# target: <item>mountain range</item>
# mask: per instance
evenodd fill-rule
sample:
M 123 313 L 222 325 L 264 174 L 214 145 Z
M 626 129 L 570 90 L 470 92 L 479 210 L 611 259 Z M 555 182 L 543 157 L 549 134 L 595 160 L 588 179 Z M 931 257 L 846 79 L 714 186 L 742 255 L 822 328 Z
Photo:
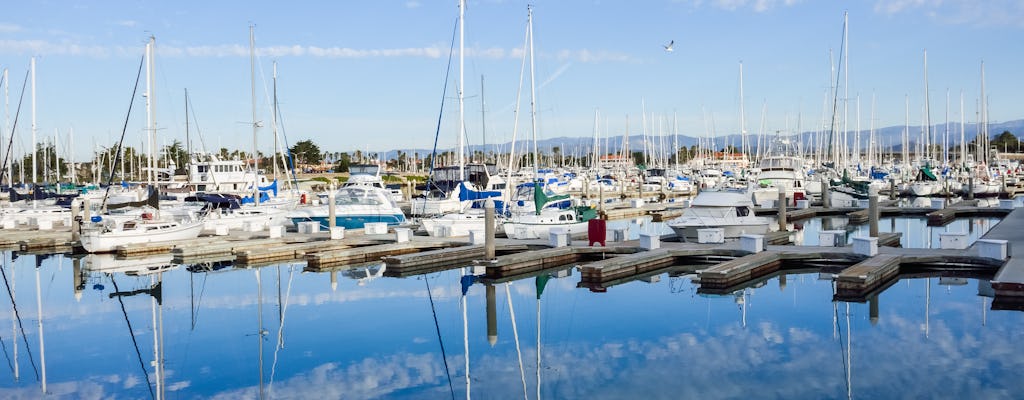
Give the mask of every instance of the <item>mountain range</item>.
M 538 141 L 538 148 L 542 153 L 551 154 L 553 148 L 558 147 L 561 153 L 568 155 L 583 155 L 590 154 L 594 139 L 590 137 L 557 137 Z M 890 126 L 876 129 L 877 142 L 884 151 L 901 151 L 904 126 Z M 1018 136 L 1024 131 L 1024 119 L 997 123 L 990 123 L 988 129 L 990 138 L 994 138 L 1006 130 Z M 601 139 L 601 154 L 620 153 L 623 143 L 623 136 L 614 136 L 607 139 Z M 511 145 L 511 141 L 499 144 L 477 145 L 467 145 L 467 151 L 471 153 L 477 151 L 506 153 Z M 417 154 L 421 157 L 431 154 L 431 149 L 395 149 L 385 152 L 385 159 L 395 158 L 400 151 L 408 155 Z M 715 148 L 721 150 L 727 143 L 739 147 L 740 134 L 718 136 L 715 140 Z M 948 143 L 951 147 L 960 142 L 960 123 L 950 123 Z M 644 147 L 644 135 L 630 135 L 628 144 L 631 151 L 642 151 Z M 930 129 L 935 143 L 941 144 L 946 130 L 945 124 L 935 124 Z M 909 141 L 911 148 L 920 141 L 922 126 L 909 126 Z M 964 128 L 964 136 L 968 142 L 977 136 L 979 128 L 978 124 L 966 124 Z M 693 136 L 678 135 L 678 146 L 689 147 L 698 144 L 698 138 Z M 812 143 L 818 132 L 804 132 L 799 135 L 801 143 Z M 516 142 L 516 149 L 533 149 L 528 140 L 521 140 Z M 868 141 L 869 130 L 862 130 L 860 134 L 862 146 Z M 671 149 L 673 136 L 669 135 L 664 137 L 664 145 Z M 851 145 L 856 135 L 851 131 L 847 136 Z M 453 148 L 439 148 L 437 152 L 453 151 Z M 756 143 L 757 138 L 748 135 L 748 141 Z M 657 136 L 648 140 L 661 140 Z M 821 134 L 824 140 L 828 132 Z

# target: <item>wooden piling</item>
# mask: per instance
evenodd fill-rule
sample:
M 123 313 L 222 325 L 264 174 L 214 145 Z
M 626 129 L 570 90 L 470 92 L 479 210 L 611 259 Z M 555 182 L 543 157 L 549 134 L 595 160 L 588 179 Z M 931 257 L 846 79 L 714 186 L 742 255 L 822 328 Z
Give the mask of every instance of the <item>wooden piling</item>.
M 495 257 L 495 205 L 493 200 L 485 200 L 485 249 L 484 256 L 486 260 L 493 260 Z
M 878 195 L 869 195 L 869 237 L 878 237 L 879 212 L 878 201 Z
M 787 231 L 787 209 L 786 192 L 783 187 L 778 187 L 778 198 L 776 206 L 777 206 L 778 217 L 779 231 Z

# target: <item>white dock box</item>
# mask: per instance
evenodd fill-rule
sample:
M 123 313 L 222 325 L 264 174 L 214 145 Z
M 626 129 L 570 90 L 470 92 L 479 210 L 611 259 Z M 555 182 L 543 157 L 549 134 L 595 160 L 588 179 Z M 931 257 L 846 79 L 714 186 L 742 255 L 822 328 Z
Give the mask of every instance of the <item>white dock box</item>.
M 549 245 L 552 247 L 564 247 L 569 245 L 570 241 L 570 236 L 567 230 L 563 228 L 551 228 L 549 231 Z
M 764 240 L 764 235 L 759 235 L 745 234 L 740 236 L 740 246 L 743 251 L 751 253 L 757 253 L 762 251 L 765 249 Z
M 697 235 L 698 243 L 724 243 L 724 229 L 720 228 L 705 228 L 703 229 L 697 229 Z
M 939 234 L 940 248 L 943 249 L 966 249 L 968 246 L 968 234 L 961 232 L 946 232 Z
M 652 250 L 660 248 L 660 235 L 656 234 L 645 233 L 641 233 L 639 236 L 640 244 L 641 248 L 648 250 Z
M 846 245 L 847 239 L 847 232 L 844 230 L 824 230 L 819 232 L 819 246 L 828 247 L 842 247 Z
M 370 235 L 371 234 L 387 234 L 388 228 L 386 223 L 382 222 L 374 222 L 370 223 L 364 223 L 364 234 Z
M 872 257 L 878 254 L 878 237 L 855 237 L 853 240 L 853 249 L 856 254 Z

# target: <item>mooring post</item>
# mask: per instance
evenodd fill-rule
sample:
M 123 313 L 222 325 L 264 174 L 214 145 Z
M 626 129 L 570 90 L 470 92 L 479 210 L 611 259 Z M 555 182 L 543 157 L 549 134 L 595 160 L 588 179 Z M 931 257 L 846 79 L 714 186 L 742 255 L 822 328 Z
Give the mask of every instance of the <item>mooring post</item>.
M 485 260 L 491 260 L 495 259 L 495 206 L 494 201 L 489 199 L 485 201 Z
M 831 208 L 831 201 L 829 191 L 830 193 L 830 182 L 826 177 L 822 177 L 822 189 L 821 193 L 822 199 L 822 206 L 827 209 L 827 208 Z
M 328 226 L 329 230 L 333 230 L 336 226 L 336 209 L 335 198 L 336 194 L 332 183 L 328 188 Z
M 497 329 L 496 306 L 496 302 L 495 289 L 494 285 L 489 284 L 485 285 L 486 308 L 487 330 L 487 336 L 489 344 L 493 347 L 497 341 Z
M 786 193 L 785 188 L 779 187 L 779 194 L 777 202 L 778 215 L 779 231 L 787 231 L 787 208 Z
M 869 195 L 869 237 L 878 237 L 879 221 L 878 195 Z
M 80 240 L 80 227 L 81 223 L 80 212 L 80 201 L 76 199 L 72 201 L 71 206 L 71 240 L 75 242 Z
M 603 215 L 604 200 L 603 189 L 603 184 L 598 179 L 599 193 L 599 197 L 598 214 Z
M 890 200 L 894 200 L 897 199 L 896 185 L 895 180 L 894 178 L 890 178 L 889 181 L 890 185 L 890 189 L 889 196 Z
M 90 199 L 87 197 L 83 199 L 83 221 L 87 221 L 91 222 L 91 203 Z
M 869 319 L 872 326 L 876 325 L 878 321 L 879 317 L 879 311 L 878 296 L 876 295 L 868 298 L 869 306 Z
M 967 199 L 969 200 L 973 200 L 974 198 L 974 194 L 973 190 L 974 186 L 974 180 L 973 176 L 969 176 L 968 179 L 968 183 L 966 191 L 967 193 Z

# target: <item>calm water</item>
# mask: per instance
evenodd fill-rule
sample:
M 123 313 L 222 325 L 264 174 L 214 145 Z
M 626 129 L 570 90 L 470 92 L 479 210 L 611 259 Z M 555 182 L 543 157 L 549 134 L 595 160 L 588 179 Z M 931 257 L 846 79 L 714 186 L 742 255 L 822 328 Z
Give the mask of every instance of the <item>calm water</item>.
M 1024 365 L 1024 313 L 990 310 L 987 281 L 925 278 L 901 280 L 879 296 L 875 321 L 869 304 L 832 302 L 832 283 L 810 274 L 772 278 L 765 285 L 724 296 L 702 296 L 690 279 L 666 272 L 644 281 L 627 282 L 600 293 L 578 288 L 579 273 L 547 271 L 549 279 L 538 297 L 538 279 L 530 278 L 488 286 L 479 281 L 469 286 L 463 299 L 460 268 L 405 279 L 383 277 L 380 265 L 373 264 L 334 273 L 304 273 L 302 263 L 250 269 L 226 268 L 211 272 L 190 272 L 186 265 L 150 270 L 143 261 L 112 264 L 112 259 L 92 257 L 77 261 L 58 255 L 37 261 L 35 256 L 4 254 L 5 287 L 0 287 L 0 333 L 7 361 L 0 364 L 0 398 L 41 398 L 44 374 L 48 397 L 83 398 L 155 398 L 160 390 L 169 398 L 259 398 L 261 388 L 267 398 L 451 398 L 466 398 L 466 350 L 468 346 L 471 395 L 477 398 L 525 398 L 578 398 L 1016 398 L 1024 389 L 1024 381 L 1017 376 Z M 492 299 L 494 338 L 488 336 L 488 299 Z M 162 281 L 159 304 L 149 287 Z M 12 291 L 24 332 L 23 338 L 11 302 Z M 83 279 L 76 291 L 76 271 Z M 167 260 L 152 260 L 153 268 Z

